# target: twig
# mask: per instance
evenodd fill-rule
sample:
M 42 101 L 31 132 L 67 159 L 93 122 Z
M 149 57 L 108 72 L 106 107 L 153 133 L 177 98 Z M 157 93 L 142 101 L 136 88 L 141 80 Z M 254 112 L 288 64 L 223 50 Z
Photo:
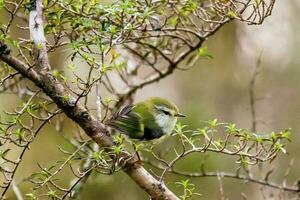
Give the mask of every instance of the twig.
M 251 78 L 249 86 L 249 90 L 250 104 L 252 124 L 251 131 L 256 132 L 257 132 L 257 126 L 256 111 L 256 107 L 255 109 L 256 103 L 255 86 L 257 77 L 260 71 L 261 60 L 263 52 L 262 50 L 257 60 L 255 67 L 254 72 Z
M 23 197 L 21 192 L 19 188 L 15 182 L 16 181 L 12 181 L 12 188 L 17 198 L 17 200 L 23 200 Z

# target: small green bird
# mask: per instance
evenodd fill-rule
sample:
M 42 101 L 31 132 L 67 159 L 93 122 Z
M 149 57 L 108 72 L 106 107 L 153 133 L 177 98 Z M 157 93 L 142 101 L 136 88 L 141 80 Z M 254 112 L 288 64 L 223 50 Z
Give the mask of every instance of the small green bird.
M 106 122 L 107 125 L 111 127 L 132 138 L 142 140 L 150 140 L 154 139 L 159 138 L 165 135 L 170 135 L 175 126 L 178 117 L 185 117 L 185 115 L 179 113 L 177 106 L 165 99 L 158 97 L 152 97 L 142 102 L 132 105 L 127 106 L 122 109 Z

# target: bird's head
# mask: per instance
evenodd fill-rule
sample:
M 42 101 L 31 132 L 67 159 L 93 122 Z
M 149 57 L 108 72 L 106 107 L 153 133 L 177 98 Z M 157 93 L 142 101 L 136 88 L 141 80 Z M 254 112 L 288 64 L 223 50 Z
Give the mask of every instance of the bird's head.
M 165 115 L 171 117 L 185 117 L 185 115 L 181 114 L 179 111 L 178 107 L 173 103 L 165 99 L 158 97 L 153 97 L 148 100 L 151 105 L 152 103 L 152 106 L 154 110 L 155 113 L 158 114 Z
M 153 97 L 148 100 L 148 105 L 149 103 L 151 108 L 152 106 L 152 112 L 154 115 L 155 120 L 157 124 L 158 125 L 162 128 L 164 133 L 167 134 L 171 133 L 172 129 L 173 130 L 177 120 L 177 117 L 185 117 L 185 115 L 181 114 L 179 111 L 178 107 L 173 103 L 165 99 L 157 97 Z

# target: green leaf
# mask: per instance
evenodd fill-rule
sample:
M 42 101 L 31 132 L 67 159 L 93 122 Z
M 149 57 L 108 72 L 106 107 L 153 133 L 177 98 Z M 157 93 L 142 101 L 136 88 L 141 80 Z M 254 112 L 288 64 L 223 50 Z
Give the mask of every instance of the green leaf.
M 74 64 L 70 64 L 69 66 L 68 64 L 68 68 L 72 71 L 75 71 L 77 68 L 78 67 Z
M 176 185 L 181 186 L 186 189 L 186 187 L 187 189 L 190 185 L 189 181 L 191 180 L 187 179 L 186 180 L 182 180 L 179 182 L 175 182 L 175 184 L 178 184 Z M 191 185 L 193 185 L 192 183 Z
M 284 145 L 278 142 L 276 142 L 275 145 L 275 149 L 279 151 L 282 151 L 285 155 L 287 152 L 285 148 L 284 150 Z
M 183 130 L 185 130 L 183 129 L 187 127 L 187 125 L 184 125 L 179 122 L 179 123 L 176 124 L 175 128 L 175 132 L 180 135 L 181 134 L 185 133 L 184 132 Z
M 213 120 L 209 120 L 208 123 L 212 129 L 214 129 L 219 125 L 218 120 L 219 119 L 215 119 Z
M 93 156 L 92 156 L 94 160 L 99 161 L 103 159 L 103 150 L 102 150 L 98 152 L 93 152 Z
M 115 67 L 117 71 L 121 71 L 125 66 L 124 62 L 121 62 L 117 63 L 113 66 Z
M 219 140 L 215 140 L 214 143 L 215 144 L 219 147 L 221 147 L 223 143 L 222 139 L 220 138 L 217 139 Z
M 208 137 L 207 136 L 207 132 L 209 128 L 207 127 L 203 127 L 205 128 L 198 128 L 196 132 L 195 130 L 192 134 L 192 136 L 199 136 L 197 135 L 202 136 Z
M 178 18 L 179 20 L 178 16 L 174 16 L 169 19 L 169 24 L 174 27 L 178 24 Z
M 229 11 L 227 14 L 227 16 L 231 19 L 233 19 L 237 18 L 237 13 L 233 11 Z
M 289 129 L 291 128 L 287 129 L 280 133 L 282 138 L 284 138 L 288 140 L 289 141 L 291 141 L 290 137 L 291 133 L 291 129 Z
M 112 98 L 108 96 L 104 98 L 104 104 L 107 106 L 114 100 L 110 99 Z
M 29 200 L 37 200 L 37 197 L 32 193 L 28 193 L 26 194 L 25 195 L 26 199 Z
M 133 144 L 135 151 L 139 152 L 140 151 L 143 149 L 143 144 L 141 143 L 133 143 Z
M 214 7 L 210 7 L 210 12 L 211 12 L 214 17 L 217 13 L 216 9 Z
M 256 4 L 259 5 L 260 4 L 262 0 L 255 0 Z
M 117 27 L 115 25 L 112 25 L 109 27 L 109 31 L 113 34 L 117 33 Z
M 1 126 L 0 127 L 0 132 L 1 134 L 5 132 L 6 132 L 6 128 L 5 128 Z
M 123 143 L 125 139 L 123 135 L 121 134 L 117 135 L 115 135 L 114 138 L 115 143 L 119 145 Z
M 60 75 L 59 77 L 65 82 L 63 83 L 67 83 L 67 77 L 61 74 Z
M 36 109 L 37 106 L 31 102 L 30 103 L 27 107 L 26 110 L 28 113 L 33 113 Z
M 184 6 L 182 7 L 182 11 L 184 11 L 183 13 L 184 15 L 188 15 L 190 13 L 194 12 L 197 8 L 197 4 L 192 0 L 188 0 Z
M 202 47 L 201 46 L 198 50 L 198 55 L 203 58 L 209 59 L 213 59 L 213 56 L 212 55 L 208 53 L 208 47 L 206 46 Z
M 43 0 L 43 4 L 45 8 L 48 4 L 49 3 L 48 0 Z
M 232 123 L 229 123 L 226 127 L 225 125 L 226 131 L 228 134 L 235 134 L 240 132 L 240 130 L 236 128 L 236 124 Z
M 118 146 L 117 145 L 114 149 L 114 152 L 118 155 L 121 153 L 124 146 L 123 144 Z
M 0 11 L 4 6 L 4 0 L 0 0 Z
M 111 68 L 113 67 L 106 65 L 108 64 L 103 63 L 102 68 L 101 69 L 102 73 L 106 73 L 114 68 Z
M 15 134 L 21 142 L 21 139 L 22 141 L 25 136 L 25 132 L 22 128 L 18 128 L 15 132 Z
M 271 138 L 273 141 L 277 140 L 278 137 L 276 133 L 274 132 L 271 133 Z
M 260 144 L 264 143 L 263 142 L 263 138 L 260 136 L 256 136 L 256 142 Z
M 43 43 L 41 42 L 40 41 L 37 45 L 37 49 L 40 50 L 43 48 Z
M 5 157 L 5 156 L 10 150 L 11 149 L 8 149 L 4 150 L 0 150 L 0 156 L 1 158 Z
M 250 161 L 249 158 L 241 155 L 240 158 L 240 162 L 243 166 L 247 166 L 248 165 Z
M 54 199 L 58 199 L 56 193 L 56 191 L 50 190 L 47 194 L 49 198 Z

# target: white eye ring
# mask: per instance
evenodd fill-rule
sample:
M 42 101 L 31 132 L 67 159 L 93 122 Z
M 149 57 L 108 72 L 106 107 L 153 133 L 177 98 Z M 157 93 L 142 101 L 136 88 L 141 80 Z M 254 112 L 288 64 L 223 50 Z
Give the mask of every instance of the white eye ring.
M 161 106 L 155 106 L 156 109 L 162 112 L 166 115 L 171 116 L 172 114 L 171 110 L 165 107 Z

